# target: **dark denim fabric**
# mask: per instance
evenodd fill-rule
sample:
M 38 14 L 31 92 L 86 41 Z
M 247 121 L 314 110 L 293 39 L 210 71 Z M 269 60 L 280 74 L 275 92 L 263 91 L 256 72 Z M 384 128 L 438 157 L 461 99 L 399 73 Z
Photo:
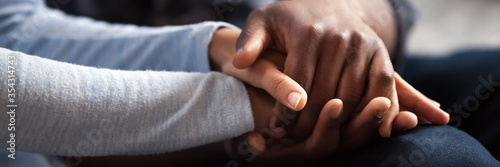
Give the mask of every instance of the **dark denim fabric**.
M 417 166 L 475 166 L 479 167 L 492 166 L 500 166 L 500 162 L 495 159 L 478 141 L 466 133 L 453 127 L 449 126 L 420 125 L 415 128 L 404 133 L 387 139 L 380 138 L 353 152 L 347 153 L 339 153 L 332 156 L 328 161 L 321 164 L 320 166 L 400 166 L 404 167 Z
M 492 50 L 470 50 L 457 52 L 445 58 L 407 58 L 402 74 L 403 78 L 416 88 L 429 97 L 441 103 L 441 108 L 450 113 L 450 121 L 449 125 L 456 127 L 466 132 L 478 140 L 482 144 L 498 159 L 500 159 L 500 49 Z

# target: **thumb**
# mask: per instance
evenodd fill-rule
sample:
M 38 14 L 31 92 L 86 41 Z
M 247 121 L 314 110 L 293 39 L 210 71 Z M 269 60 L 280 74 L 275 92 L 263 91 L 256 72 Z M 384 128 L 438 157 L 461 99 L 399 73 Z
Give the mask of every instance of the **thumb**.
M 250 83 L 258 81 L 255 86 L 261 88 L 265 90 L 278 101 L 282 104 L 293 110 L 297 111 L 301 110 L 305 107 L 307 100 L 307 94 L 305 90 L 295 81 L 287 75 L 282 72 L 275 67 L 271 62 L 265 61 L 257 61 L 251 69 L 256 73 L 251 77 L 257 77 L 251 79 Z
M 263 17 L 252 17 L 254 18 L 248 17 L 250 18 L 247 22 L 236 42 L 236 48 L 237 52 L 233 60 L 233 65 L 237 68 L 243 69 L 248 67 L 252 65 L 256 60 L 261 53 L 263 49 L 267 47 L 271 40 L 269 33 L 266 29 L 266 26 Z

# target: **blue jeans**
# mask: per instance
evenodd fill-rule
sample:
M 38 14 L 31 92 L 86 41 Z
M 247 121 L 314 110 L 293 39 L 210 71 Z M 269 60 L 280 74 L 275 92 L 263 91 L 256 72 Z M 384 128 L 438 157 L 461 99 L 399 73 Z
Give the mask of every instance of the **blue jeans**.
M 441 108 L 450 113 L 450 121 L 449 125 L 456 127 L 466 132 L 478 140 L 481 144 L 487 148 L 494 157 L 500 160 L 500 63 L 500 49 L 494 50 L 470 50 L 457 52 L 445 58 L 411 58 L 407 59 L 402 72 L 403 78 L 424 94 L 433 99 L 441 103 Z
M 415 129 L 409 130 L 402 134 L 386 139 L 382 138 L 378 138 L 365 146 L 352 152 L 346 153 L 338 153 L 331 156 L 325 160 L 318 163 L 318 166 L 415 166 L 461 166 L 465 165 L 482 167 L 487 166 L 500 166 L 500 163 L 475 139 L 466 133 L 453 127 L 449 126 L 419 125 Z M 38 154 L 24 153 L 19 153 L 16 160 L 10 160 L 5 156 L 0 156 L 0 164 L 7 166 L 62 166 L 62 162 L 49 156 L 43 156 Z M 225 166 L 224 162 L 221 166 Z M 252 165 L 248 164 L 243 166 Z M 2 155 L 5 155 L 2 151 Z
M 399 135 L 395 135 L 389 139 L 379 138 L 361 148 L 349 153 L 338 153 L 330 157 L 326 162 L 322 162 L 319 166 L 400 166 L 404 167 L 419 166 L 476 166 L 480 167 L 489 166 L 500 166 L 500 162 L 495 159 L 478 141 L 466 133 L 453 127 L 449 126 L 419 125 L 415 129 L 409 130 Z

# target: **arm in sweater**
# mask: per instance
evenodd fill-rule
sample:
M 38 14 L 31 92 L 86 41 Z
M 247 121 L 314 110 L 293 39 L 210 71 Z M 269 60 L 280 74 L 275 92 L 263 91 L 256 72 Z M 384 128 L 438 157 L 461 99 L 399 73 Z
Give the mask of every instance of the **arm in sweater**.
M 59 61 L 81 65 L 113 69 L 132 70 L 156 70 L 202 72 L 210 72 L 210 67 L 208 61 L 208 47 L 214 31 L 221 27 L 237 28 L 229 24 L 221 22 L 205 22 L 191 25 L 156 27 L 141 27 L 133 25 L 119 24 L 111 24 L 86 18 L 67 15 L 59 11 L 47 8 L 42 0 L 0 0 L 0 47 L 8 48 L 15 51 Z
M 56 155 L 77 156 L 93 156 L 161 153 L 189 148 L 237 136 L 253 129 L 252 112 L 244 85 L 236 79 L 217 73 L 154 72 L 150 71 L 125 71 L 93 68 L 59 62 L 0 48 L 0 82 L 0 102 L 4 115 L 0 117 L 0 122 L 8 122 L 10 118 L 6 107 L 8 103 L 7 92 L 9 57 L 14 57 L 15 61 L 11 66 L 15 68 L 16 109 L 15 116 L 15 131 L 1 130 L 0 135 L 6 142 L 10 133 L 15 133 L 17 150 Z

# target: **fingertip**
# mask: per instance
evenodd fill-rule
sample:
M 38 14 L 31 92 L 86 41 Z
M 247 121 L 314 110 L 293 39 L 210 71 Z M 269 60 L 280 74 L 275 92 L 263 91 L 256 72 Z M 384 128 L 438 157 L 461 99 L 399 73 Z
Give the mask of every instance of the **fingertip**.
M 263 43 L 258 41 L 259 40 L 251 38 L 241 47 L 237 49 L 236 54 L 233 60 L 233 65 L 237 68 L 241 69 L 250 67 L 251 65 L 255 63 L 256 60 L 261 53 L 263 49 Z
M 447 119 L 446 118 L 446 123 L 448 123 L 450 118 L 450 117 L 449 113 L 443 111 L 445 115 L 445 116 Z
M 249 62 L 248 57 L 246 52 L 243 48 L 239 48 L 236 53 L 232 63 L 233 63 L 233 66 L 239 69 L 242 69 L 247 68 L 252 64 L 255 62 Z
M 306 93 L 301 93 L 302 97 L 298 103 L 294 110 L 296 111 L 300 111 L 300 110 L 304 109 L 305 106 L 307 102 L 308 97 Z
M 435 106 L 435 113 L 437 114 L 433 114 L 432 117 L 427 116 L 426 118 L 432 123 L 438 125 L 444 125 L 448 124 L 448 123 L 450 119 L 450 115 L 446 112 L 440 108 Z
M 388 128 L 386 128 L 382 126 L 379 127 L 379 133 L 381 137 L 385 138 L 389 138 L 391 134 L 392 126 L 391 124 Z
M 434 104 L 434 108 L 439 112 L 437 113 L 442 113 L 436 118 L 438 119 L 440 119 L 432 123 L 440 125 L 444 125 L 448 124 L 450 118 L 449 114 L 440 108 L 441 104 L 436 101 L 435 101 L 431 99 L 428 99 L 432 101 L 432 104 Z
M 257 133 L 251 133 L 249 136 L 248 141 L 249 145 L 254 149 L 256 154 L 259 155 L 263 154 L 265 152 L 266 148 L 265 144 L 265 140 L 261 134 Z
M 418 123 L 418 118 L 414 113 L 406 111 L 403 111 L 399 112 L 394 121 L 393 126 L 393 130 L 398 131 L 402 131 L 416 127 Z
M 273 137 L 276 138 L 281 138 L 286 134 L 286 130 L 284 128 L 280 127 L 277 127 L 272 129 L 273 133 Z
M 263 67 L 265 71 L 261 75 L 264 79 L 263 78 L 259 85 L 255 87 L 266 89 L 265 90 L 280 103 L 290 109 L 295 111 L 299 111 L 303 109 L 306 105 L 308 96 L 305 90 L 295 81 L 285 74 L 273 67 Z
M 407 111 L 403 111 L 403 113 L 408 115 L 409 118 L 408 123 L 408 127 L 405 129 L 410 129 L 415 128 L 418 124 L 418 120 L 417 116 L 413 113 Z
M 373 99 L 371 103 L 373 105 L 377 105 L 375 106 L 376 110 L 375 115 L 377 118 L 383 119 L 387 113 L 392 104 L 391 105 L 391 101 L 388 98 L 384 97 L 377 97 Z
M 294 91 L 290 92 L 292 93 L 289 93 L 288 97 L 287 97 L 289 108 L 294 110 L 297 111 L 297 109 L 298 105 L 303 97 L 304 96 L 299 93 Z
M 436 101 L 432 100 L 434 104 L 437 108 L 440 108 L 441 104 Z
M 299 111 L 303 109 L 305 106 L 306 105 L 308 96 L 307 95 L 300 85 L 296 84 L 294 84 L 296 88 L 292 92 L 288 94 L 287 101 L 288 99 L 288 104 L 289 108 L 295 111 Z
M 389 108 L 391 105 L 391 100 L 389 98 L 385 97 L 377 97 L 372 100 L 376 101 L 376 103 L 383 105 L 385 106 L 383 107 Z
M 390 108 L 392 105 L 391 100 L 385 97 L 377 97 L 373 99 L 371 103 L 374 105 L 376 105 L 375 108 L 376 108 L 375 115 L 378 119 L 380 119 L 379 133 L 381 137 L 387 138 L 390 137 L 392 129 L 392 120 L 391 123 L 383 123 L 384 121 L 391 121 L 385 119 L 387 113 L 389 112 Z
M 442 122 L 439 123 L 439 125 L 447 125 L 449 123 L 450 117 L 450 116 L 447 112 L 443 111 L 442 110 L 443 116 Z
M 337 99 L 333 99 L 326 103 L 328 104 L 324 105 L 329 108 L 328 114 L 331 119 L 335 119 L 339 118 L 342 112 L 343 107 L 343 103 L 340 99 L 336 98 Z

